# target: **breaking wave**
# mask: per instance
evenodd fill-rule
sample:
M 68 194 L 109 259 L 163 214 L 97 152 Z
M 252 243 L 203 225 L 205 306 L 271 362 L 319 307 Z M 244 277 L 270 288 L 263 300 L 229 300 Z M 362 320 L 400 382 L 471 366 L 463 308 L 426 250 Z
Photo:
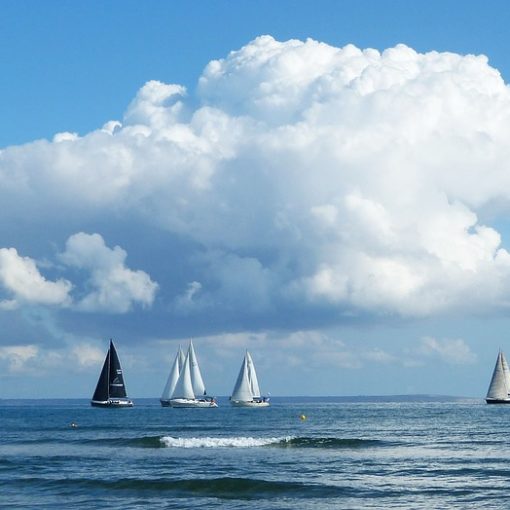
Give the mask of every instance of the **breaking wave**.
M 160 438 L 160 443 L 166 447 L 175 448 L 245 448 L 275 446 L 280 447 L 309 448 L 350 449 L 385 445 L 384 442 L 378 440 L 352 439 L 329 438 L 297 437 L 290 436 L 284 437 L 268 437 L 264 438 L 244 437 L 227 437 L 223 438 L 213 437 L 178 437 L 164 436 Z
M 260 447 L 283 442 L 291 440 L 291 437 L 283 438 L 265 438 L 243 437 L 227 437 L 223 438 L 213 437 L 177 437 L 165 436 L 160 439 L 161 443 L 167 447 L 176 448 L 239 448 Z

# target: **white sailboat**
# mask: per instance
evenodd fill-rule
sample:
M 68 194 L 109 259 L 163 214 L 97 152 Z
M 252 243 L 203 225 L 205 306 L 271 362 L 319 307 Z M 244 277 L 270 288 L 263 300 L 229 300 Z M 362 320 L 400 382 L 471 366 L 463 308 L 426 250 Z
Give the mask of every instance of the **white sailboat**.
M 230 400 L 231 404 L 236 407 L 269 407 L 269 399 L 265 397 L 261 397 L 261 394 L 255 368 L 250 354 L 247 350 Z
M 486 398 L 487 404 L 510 404 L 510 370 L 503 352 L 500 349 Z
M 161 406 L 166 407 L 170 407 L 170 400 L 172 396 L 176 386 L 179 376 L 184 364 L 185 357 L 181 347 L 180 345 L 174 361 L 165 386 L 162 393 L 160 400 Z
M 195 352 L 193 346 L 192 341 L 190 341 L 190 345 L 178 377 L 171 397 L 169 403 L 171 407 L 188 408 L 205 408 L 218 407 L 214 398 L 206 397 L 206 390 L 203 381 Z

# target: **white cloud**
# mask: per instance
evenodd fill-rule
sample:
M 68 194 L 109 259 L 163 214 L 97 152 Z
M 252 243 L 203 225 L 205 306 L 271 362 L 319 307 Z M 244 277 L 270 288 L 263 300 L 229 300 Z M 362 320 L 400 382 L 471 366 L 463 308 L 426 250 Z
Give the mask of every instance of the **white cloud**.
M 129 106 L 125 116 L 126 123 L 131 124 L 147 124 L 160 129 L 164 129 L 178 118 L 179 111 L 182 107 L 182 103 L 175 99 L 185 95 L 185 88 L 179 85 L 167 84 L 153 80 L 146 83 L 138 92 L 135 98 Z
M 82 232 L 73 235 L 67 240 L 65 251 L 59 256 L 66 265 L 88 270 L 90 274 L 88 283 L 92 290 L 76 304 L 77 308 L 86 311 L 109 311 L 121 313 L 127 312 L 136 303 L 149 307 L 153 302 L 158 285 L 152 281 L 148 274 L 140 270 L 132 270 L 125 266 L 126 252 L 117 245 L 112 250 L 106 246 L 102 237 L 98 234 L 87 234 Z
M 424 316 L 456 309 L 486 311 L 507 307 L 510 300 L 510 256 L 498 231 L 480 219 L 483 210 L 495 203 L 510 201 L 510 145 L 510 90 L 485 56 L 432 52 L 421 54 L 404 45 L 380 51 L 349 46 L 337 48 L 313 40 L 280 42 L 266 35 L 206 67 L 199 81 L 197 96 L 189 99 L 183 86 L 150 81 L 138 91 L 121 122 L 113 121 L 79 138 L 71 133 L 57 134 L 54 140 L 7 148 L 0 153 L 0 197 L 10 219 L 31 218 L 36 211 L 59 211 L 59 220 L 86 218 L 90 222 L 113 215 L 120 222 L 136 217 L 138 229 L 149 225 L 171 241 L 175 236 L 190 243 L 180 255 L 194 267 L 193 275 L 186 279 L 200 281 L 201 288 L 191 287 L 182 294 L 182 286 L 171 297 L 180 311 L 215 311 L 257 316 L 304 308 L 412 316 Z M 156 286 L 146 273 L 125 268 L 125 252 L 119 248 L 108 249 L 100 238 L 81 234 L 71 237 L 62 260 L 90 271 L 92 292 L 79 302 L 80 309 L 126 311 L 135 303 L 151 305 Z M 51 212 L 45 212 L 49 226 L 54 220 Z
M 74 141 L 78 139 L 79 137 L 77 133 L 63 132 L 54 135 L 53 140 L 54 143 L 59 143 L 67 141 Z
M 429 357 L 435 357 L 448 364 L 473 364 L 476 360 L 476 355 L 469 346 L 463 339 L 447 339 L 439 340 L 432 337 L 426 337 L 422 339 L 417 351 L 418 355 Z
M 7 372 L 11 374 L 26 373 L 33 375 L 46 375 L 58 368 L 66 370 L 73 366 L 73 370 L 88 371 L 91 369 L 99 370 L 105 358 L 105 351 L 90 343 L 81 341 L 72 345 L 65 345 L 54 349 L 34 344 L 22 345 L 11 345 L 0 347 L 0 361 Z
M 27 363 L 28 363 L 38 357 L 39 349 L 36 345 L 18 345 L 16 346 L 12 346 L 0 347 L 0 360 L 1 360 L 7 363 L 7 370 L 10 372 L 19 372 L 25 369 Z
M 394 364 L 400 362 L 398 357 L 383 350 L 379 348 L 372 348 L 363 354 L 363 358 L 369 362 L 373 363 L 386 364 Z
M 69 280 L 61 279 L 54 281 L 47 280 L 40 272 L 35 261 L 28 257 L 21 257 L 15 248 L 0 248 L 0 287 L 9 297 L 0 301 L 0 309 L 5 311 L 14 310 L 24 304 L 70 308 L 87 312 L 96 311 L 124 313 L 130 310 L 135 303 L 145 307 L 152 305 L 158 286 L 145 271 L 132 270 L 125 266 L 126 252 L 117 246 L 111 249 L 106 246 L 102 237 L 98 234 L 76 233 L 67 240 L 66 249 L 59 258 L 68 268 L 73 267 L 85 270 L 87 279 L 84 285 L 86 289 L 78 300 L 73 301 L 72 292 L 78 289 Z
M 201 282 L 193 281 L 187 285 L 185 292 L 181 295 L 177 296 L 176 301 L 176 308 L 181 312 L 185 313 L 190 310 L 192 310 L 198 306 L 195 299 L 199 294 L 202 287 Z
M 56 281 L 49 281 L 40 273 L 34 260 L 27 257 L 20 256 L 15 248 L 0 248 L 0 286 L 4 288 L 13 298 L 0 301 L 0 307 L 4 309 L 11 309 L 16 308 L 19 304 L 24 302 L 32 304 L 53 305 L 67 306 L 70 302 L 70 298 L 69 293 L 72 287 L 71 283 L 66 280 L 60 279 Z
M 71 348 L 69 357 L 74 363 L 83 368 L 100 366 L 104 360 L 105 356 L 105 352 L 97 347 L 88 343 L 79 343 Z

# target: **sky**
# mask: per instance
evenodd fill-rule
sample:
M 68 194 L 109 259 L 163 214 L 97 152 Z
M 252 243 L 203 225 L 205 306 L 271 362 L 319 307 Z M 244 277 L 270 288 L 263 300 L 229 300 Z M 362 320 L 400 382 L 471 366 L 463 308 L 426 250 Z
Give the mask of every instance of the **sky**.
M 94 390 L 110 338 L 116 343 L 130 397 L 159 397 L 179 345 L 186 347 L 192 337 L 209 394 L 230 395 L 246 348 L 252 353 L 263 392 L 273 395 L 354 395 L 431 394 L 484 397 L 499 348 L 510 352 L 510 173 L 509 4 L 503 1 L 266 1 L 214 2 L 6 0 L 0 3 L 0 339 L 0 398 L 89 398 Z

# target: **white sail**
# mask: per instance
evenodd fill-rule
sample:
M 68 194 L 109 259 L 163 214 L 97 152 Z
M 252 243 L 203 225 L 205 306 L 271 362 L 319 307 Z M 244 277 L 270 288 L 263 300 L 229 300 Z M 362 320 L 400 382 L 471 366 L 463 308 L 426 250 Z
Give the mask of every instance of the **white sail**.
M 246 355 L 248 372 L 248 376 L 250 383 L 250 387 L 252 395 L 252 398 L 260 398 L 261 394 L 257 377 L 253 361 L 249 352 L 247 350 Z
M 184 366 L 185 356 L 185 355 L 182 349 L 181 345 L 179 345 L 178 353 L 179 363 L 179 371 L 181 371 L 183 366 Z
M 190 353 L 189 350 L 185 359 L 182 370 L 177 381 L 174 391 L 172 395 L 172 399 L 177 399 L 181 398 L 186 399 L 195 399 L 191 378 L 190 366 L 190 362 L 189 357 Z
M 248 360 L 247 355 L 245 355 L 244 359 L 239 372 L 237 380 L 235 384 L 234 389 L 232 393 L 231 400 L 236 401 L 252 401 L 253 399 L 249 377 Z
M 180 354 L 182 354 L 182 351 L 179 346 L 179 350 L 176 356 L 174 361 L 161 397 L 161 400 L 166 400 L 170 399 L 175 389 L 180 373 Z
M 193 345 L 191 340 L 188 352 L 189 361 L 191 374 L 191 378 L 193 390 L 194 394 L 197 398 L 205 395 L 206 391 L 196 356 Z
M 496 363 L 487 395 L 486 399 L 495 399 L 500 400 L 509 398 L 510 382 L 510 371 L 504 355 L 500 350 Z

